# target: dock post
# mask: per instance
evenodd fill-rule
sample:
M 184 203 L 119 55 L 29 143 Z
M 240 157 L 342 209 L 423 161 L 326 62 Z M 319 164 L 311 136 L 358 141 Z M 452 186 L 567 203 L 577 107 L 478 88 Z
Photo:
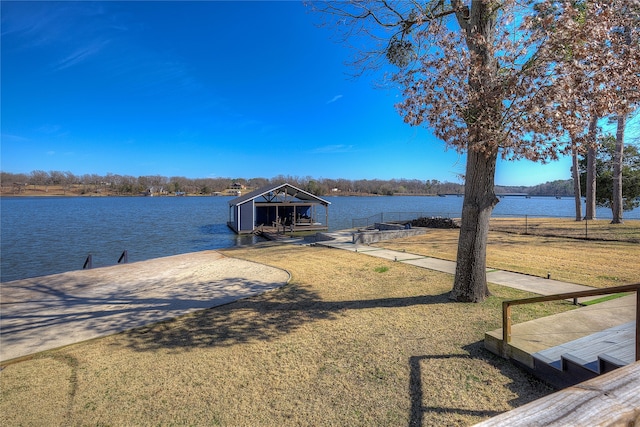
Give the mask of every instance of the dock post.
M 91 269 L 92 267 L 92 256 L 93 255 L 89 254 L 86 259 L 83 266 L 83 269 Z

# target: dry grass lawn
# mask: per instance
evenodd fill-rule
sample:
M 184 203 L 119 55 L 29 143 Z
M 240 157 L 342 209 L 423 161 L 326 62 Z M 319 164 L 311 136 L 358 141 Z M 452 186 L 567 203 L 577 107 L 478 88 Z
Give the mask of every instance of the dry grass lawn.
M 513 234 L 514 233 L 490 232 L 487 250 L 487 267 L 497 269 L 518 272 L 543 277 L 550 273 L 553 279 L 596 287 L 609 287 L 640 282 L 640 244 L 622 241 L 606 241 Z M 455 261 L 459 234 L 458 230 L 431 229 L 425 235 L 380 242 L 376 246 L 443 259 Z M 630 223 L 625 227 L 640 231 L 640 222 Z M 554 232 L 547 228 L 548 233 Z
M 575 219 L 565 218 L 539 217 L 528 217 L 491 218 L 491 229 L 495 231 L 502 231 L 521 234 L 529 234 L 542 236 L 569 237 L 580 239 L 590 239 L 614 241 L 623 241 L 635 243 L 640 243 L 640 220 L 627 220 L 620 224 L 611 224 L 609 219 L 582 221 L 575 221 Z
M 276 291 L 154 325 L 36 355 L 31 359 L 5 366 L 0 373 L 0 424 L 42 426 L 96 425 L 295 426 L 419 426 L 470 425 L 550 393 L 551 389 L 506 361 L 485 351 L 482 343 L 484 332 L 500 327 L 500 304 L 503 299 L 530 296 L 519 291 L 492 285 L 493 296 L 481 304 L 452 303 L 446 298 L 454 279 L 449 275 L 336 249 L 275 244 L 224 251 L 226 255 L 285 268 L 293 274 L 290 284 Z M 432 233 L 434 240 L 397 242 L 398 247 L 443 253 L 451 250 L 451 235 Z M 560 275 L 574 242 L 551 241 L 540 245 L 558 254 L 552 270 Z M 560 302 L 521 309 L 518 320 L 570 309 L 566 303 Z M 491 250 L 503 244 L 504 252 L 523 253 L 525 248 L 511 237 L 497 245 L 493 235 Z M 504 265 L 517 265 L 517 257 L 510 257 Z M 628 251 L 626 247 L 616 251 L 618 259 Z M 499 256 L 492 252 L 490 264 L 495 265 Z

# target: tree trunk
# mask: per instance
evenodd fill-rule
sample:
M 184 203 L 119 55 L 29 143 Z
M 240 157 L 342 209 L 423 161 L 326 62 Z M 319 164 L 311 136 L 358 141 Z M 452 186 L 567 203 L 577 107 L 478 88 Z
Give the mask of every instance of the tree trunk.
M 577 148 L 574 146 L 572 149 L 572 174 L 574 190 L 575 210 L 575 221 L 582 221 L 582 206 L 580 180 L 580 176 L 578 164 Z
M 617 125 L 616 142 L 614 155 L 613 174 L 612 216 L 613 218 L 611 222 L 613 224 L 619 224 L 623 223 L 623 196 L 622 173 L 622 167 L 624 147 L 624 138 L 626 122 L 626 115 L 622 113 L 618 115 Z
M 481 302 L 489 295 L 486 278 L 486 249 L 488 237 L 490 218 L 494 207 L 499 201 L 494 192 L 494 182 L 497 152 L 488 157 L 483 153 L 470 150 L 467 155 L 467 161 L 465 183 L 465 194 L 463 204 L 460 233 L 459 237 L 456 269 L 453 289 L 450 295 L 451 299 L 463 302 Z
M 589 145 L 587 153 L 587 167 L 586 190 L 586 209 L 585 220 L 594 220 L 596 217 L 596 131 L 598 118 L 594 116 L 591 121 L 589 128 Z
M 468 15 L 460 11 L 455 13 L 461 28 L 465 33 L 466 42 L 471 57 L 468 80 L 469 91 L 466 122 L 468 139 L 465 181 L 465 194 L 463 204 L 454 285 L 449 298 L 462 302 L 482 302 L 489 294 L 486 279 L 486 251 L 490 218 L 494 207 L 499 201 L 494 192 L 495 173 L 498 149 L 495 143 L 496 133 L 487 124 L 499 123 L 502 109 L 502 99 L 499 90 L 494 90 L 499 83 L 497 60 L 493 51 L 495 34 L 496 12 L 491 2 L 473 1 Z M 458 1 L 454 6 L 459 6 L 462 11 L 462 2 Z

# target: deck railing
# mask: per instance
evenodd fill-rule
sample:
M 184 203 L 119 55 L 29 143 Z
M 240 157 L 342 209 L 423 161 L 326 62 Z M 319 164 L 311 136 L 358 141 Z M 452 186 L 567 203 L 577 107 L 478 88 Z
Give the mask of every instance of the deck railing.
M 636 292 L 636 311 L 635 342 L 635 360 L 640 361 L 640 283 L 629 285 L 573 292 L 551 295 L 514 300 L 503 301 L 502 308 L 503 343 L 502 348 L 503 357 L 508 358 L 508 348 L 512 338 L 511 329 L 511 306 L 518 305 L 568 299 L 574 299 L 574 304 L 577 298 L 627 292 Z
M 637 390 L 640 379 L 640 363 L 636 362 L 599 376 L 585 382 L 566 388 L 477 424 L 473 427 L 534 426 L 559 425 L 563 424 L 577 426 L 583 425 L 598 426 L 637 426 L 640 415 L 640 394 Z

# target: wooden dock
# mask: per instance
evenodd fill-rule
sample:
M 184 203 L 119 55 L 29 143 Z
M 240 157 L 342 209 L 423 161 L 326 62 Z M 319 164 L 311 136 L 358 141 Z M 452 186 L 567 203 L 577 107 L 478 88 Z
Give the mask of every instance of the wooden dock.
M 328 227 L 321 225 L 316 225 L 308 224 L 289 226 L 284 226 L 277 224 L 274 226 L 261 226 L 257 227 L 254 233 L 269 240 L 276 241 L 281 241 L 298 237 L 302 234 L 304 234 L 322 231 L 327 231 Z

